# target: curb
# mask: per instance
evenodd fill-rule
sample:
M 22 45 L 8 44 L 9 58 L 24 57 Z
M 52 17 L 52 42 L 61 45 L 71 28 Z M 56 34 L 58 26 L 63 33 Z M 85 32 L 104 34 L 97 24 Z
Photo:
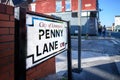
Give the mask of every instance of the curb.
M 115 61 L 115 62 L 117 69 L 120 75 L 120 62 L 116 60 Z

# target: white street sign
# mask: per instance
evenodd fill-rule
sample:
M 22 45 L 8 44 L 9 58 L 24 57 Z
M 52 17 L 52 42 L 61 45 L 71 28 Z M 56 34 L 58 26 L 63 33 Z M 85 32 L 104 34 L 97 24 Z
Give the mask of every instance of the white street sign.
M 44 61 L 66 50 L 67 50 L 67 22 L 56 20 L 44 17 L 35 16 L 28 14 L 26 15 L 26 19 L 27 35 L 27 52 L 26 65 L 26 69 L 30 68 L 38 64 L 39 64 Z

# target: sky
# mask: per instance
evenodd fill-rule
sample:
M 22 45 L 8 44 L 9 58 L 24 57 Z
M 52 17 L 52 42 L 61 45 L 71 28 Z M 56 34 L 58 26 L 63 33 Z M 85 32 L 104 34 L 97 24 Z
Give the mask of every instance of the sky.
M 111 26 L 112 26 L 112 25 L 114 22 L 114 18 L 116 15 L 120 15 L 120 0 L 98 0 L 99 2 L 99 8 L 103 10 L 100 12 L 100 20 L 102 25 Z

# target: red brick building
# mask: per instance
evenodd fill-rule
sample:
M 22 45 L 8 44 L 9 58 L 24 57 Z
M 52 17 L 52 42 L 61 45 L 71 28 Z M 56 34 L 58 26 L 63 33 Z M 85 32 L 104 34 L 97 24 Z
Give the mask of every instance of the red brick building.
M 76 11 L 78 9 L 77 4 L 78 4 L 78 0 L 37 0 L 32 4 L 35 4 L 35 9 L 36 12 L 45 13 L 50 13 L 59 12 L 72 11 Z M 65 7 L 69 6 L 70 9 L 69 10 Z M 31 11 L 32 9 L 34 6 L 31 6 Z
M 51 15 L 51 14 L 54 15 L 61 17 L 63 19 L 71 22 L 71 33 L 73 34 L 77 34 L 78 30 L 77 31 L 78 27 L 77 29 L 78 25 L 78 13 L 77 15 L 78 9 L 78 0 L 36 0 L 35 2 L 31 4 L 29 8 L 30 8 L 30 10 L 40 13 L 45 13 Z M 82 6 L 81 19 L 82 33 L 85 34 L 87 33 L 91 35 L 95 35 L 97 34 L 97 30 L 98 16 L 98 0 L 81 0 L 82 2 Z
M 77 11 L 78 9 L 78 0 L 37 0 L 32 4 L 35 4 L 35 9 L 36 12 L 45 13 L 49 13 L 60 12 L 73 11 Z M 97 2 L 99 1 L 95 0 L 82 0 L 82 10 L 85 11 L 91 11 L 89 10 L 93 11 L 97 10 Z M 34 7 L 34 6 L 31 6 L 31 8 Z

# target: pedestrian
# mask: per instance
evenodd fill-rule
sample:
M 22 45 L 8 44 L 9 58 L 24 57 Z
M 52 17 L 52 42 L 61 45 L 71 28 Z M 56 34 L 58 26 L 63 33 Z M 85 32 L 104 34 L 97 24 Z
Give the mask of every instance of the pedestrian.
M 106 29 L 105 24 L 102 29 L 103 38 L 104 36 L 105 38 L 106 33 Z
M 99 36 L 101 36 L 102 30 L 102 26 L 100 25 L 99 24 L 98 31 Z

